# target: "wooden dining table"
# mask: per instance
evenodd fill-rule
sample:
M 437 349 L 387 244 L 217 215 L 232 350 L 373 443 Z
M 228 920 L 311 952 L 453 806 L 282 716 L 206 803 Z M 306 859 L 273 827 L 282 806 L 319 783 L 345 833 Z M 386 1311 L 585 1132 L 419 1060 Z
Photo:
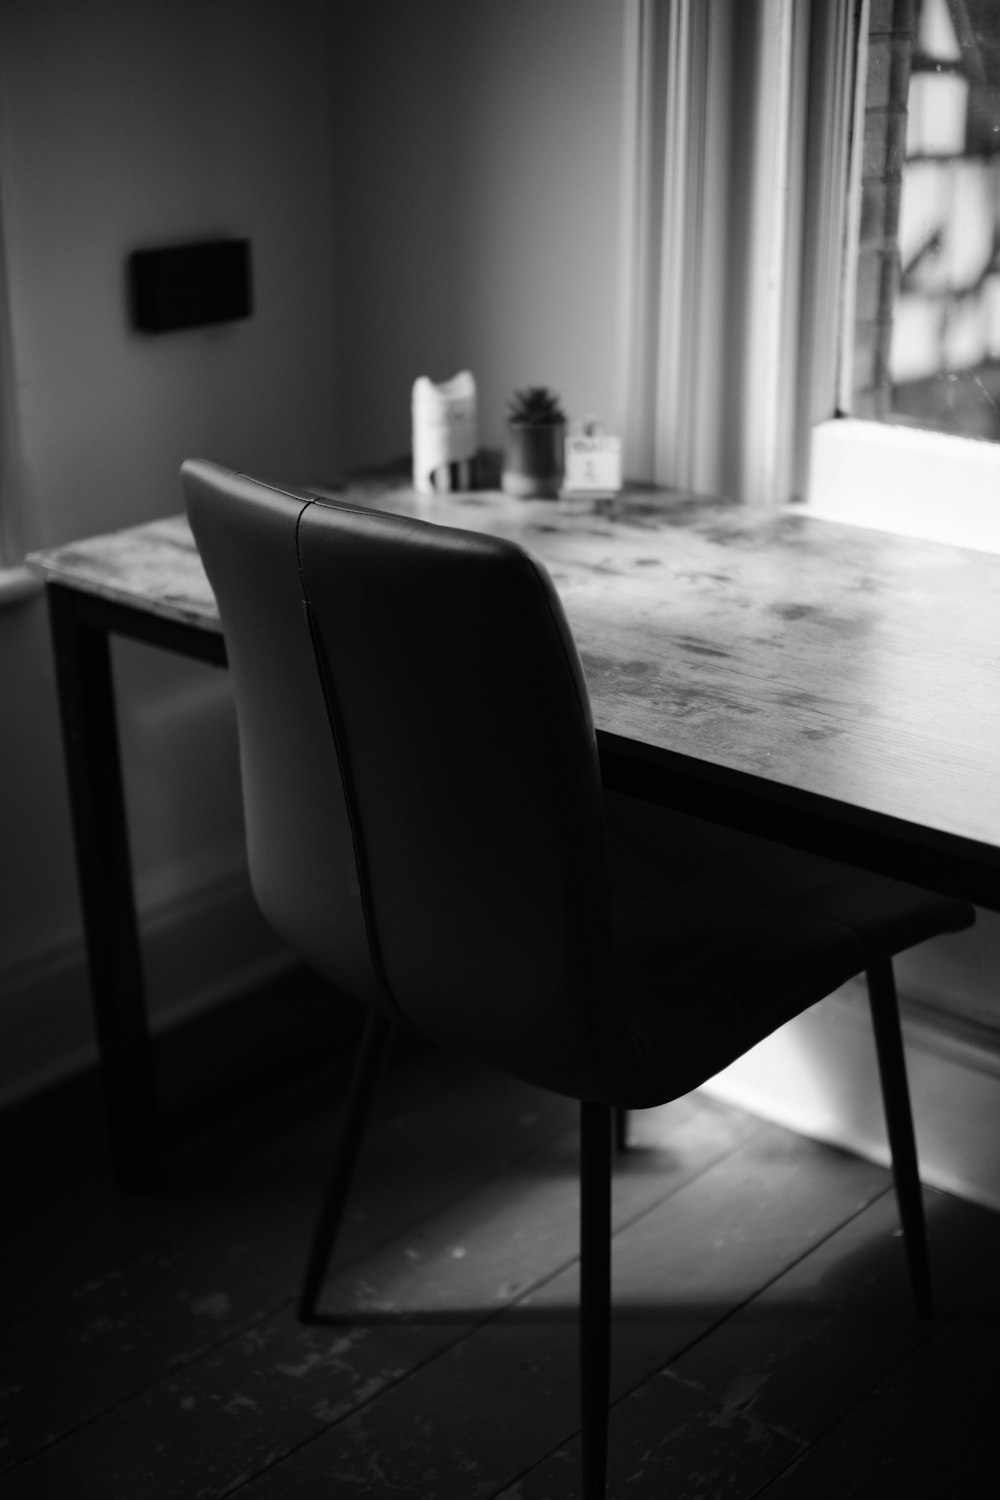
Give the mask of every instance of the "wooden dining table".
M 511 538 L 543 563 L 553 578 L 581 653 L 593 706 L 605 785 L 615 790 L 1000 910 L 1000 556 L 810 518 L 795 508 L 765 513 L 732 503 L 637 487 L 612 497 L 525 501 L 487 490 L 423 497 L 401 482 L 375 477 L 313 495 Z M 224 667 L 227 659 L 217 606 L 184 516 L 172 517 L 34 553 L 27 562 L 46 582 L 95 1017 L 117 1175 L 129 1187 L 154 1179 L 165 1137 L 156 1099 L 117 731 L 110 637 L 120 635 Z

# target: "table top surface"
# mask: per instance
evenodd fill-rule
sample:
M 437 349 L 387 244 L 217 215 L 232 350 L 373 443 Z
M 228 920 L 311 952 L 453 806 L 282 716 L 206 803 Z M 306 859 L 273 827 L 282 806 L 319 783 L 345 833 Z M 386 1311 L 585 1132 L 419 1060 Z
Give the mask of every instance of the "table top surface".
M 733 504 L 649 491 L 628 492 L 612 501 L 522 501 L 491 491 L 429 497 L 383 485 L 353 486 L 332 497 L 512 538 L 545 564 L 557 586 L 581 652 L 598 728 L 608 733 L 1000 849 L 1000 778 L 996 773 L 1000 725 L 1000 556 L 841 525 L 794 513 L 762 514 Z M 28 565 L 47 579 L 206 630 L 219 631 L 217 607 L 184 517 L 174 517 L 33 554 Z

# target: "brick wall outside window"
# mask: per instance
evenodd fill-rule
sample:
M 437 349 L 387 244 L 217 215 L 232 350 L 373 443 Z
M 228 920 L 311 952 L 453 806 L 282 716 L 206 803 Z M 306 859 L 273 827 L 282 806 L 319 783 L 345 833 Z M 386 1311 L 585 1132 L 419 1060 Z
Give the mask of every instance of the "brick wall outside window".
M 862 418 L 900 422 L 1000 442 L 1000 4 L 995 0 L 871 0 L 861 150 L 861 194 L 856 264 L 854 341 L 851 353 L 852 414 Z
M 906 148 L 907 102 L 915 25 L 915 0 L 871 0 L 867 83 L 865 99 L 860 226 L 857 268 L 853 361 L 853 416 L 882 420 L 890 415 L 892 384 L 889 366 L 894 301 L 900 278 L 900 261 L 897 237 L 902 176 Z

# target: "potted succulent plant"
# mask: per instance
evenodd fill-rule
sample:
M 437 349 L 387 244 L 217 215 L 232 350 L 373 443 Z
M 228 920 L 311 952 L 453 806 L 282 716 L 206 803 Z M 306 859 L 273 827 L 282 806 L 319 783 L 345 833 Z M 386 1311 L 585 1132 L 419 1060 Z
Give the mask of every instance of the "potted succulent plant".
M 531 387 L 517 392 L 509 403 L 504 460 L 501 482 L 504 492 L 523 498 L 553 498 L 558 495 L 564 475 L 564 446 L 566 419 L 558 396 L 545 387 Z

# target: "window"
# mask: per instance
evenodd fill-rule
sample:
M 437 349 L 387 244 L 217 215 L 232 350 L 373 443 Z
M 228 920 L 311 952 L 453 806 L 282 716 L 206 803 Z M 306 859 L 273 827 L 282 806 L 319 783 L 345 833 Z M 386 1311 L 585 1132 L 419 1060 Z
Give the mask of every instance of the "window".
M 628 0 L 626 47 L 626 159 L 623 426 L 629 475 L 679 489 L 730 495 L 757 506 L 802 501 L 815 515 L 1000 550 L 1000 446 L 913 424 L 914 373 L 912 336 L 903 342 L 909 305 L 896 299 L 925 294 L 927 256 L 908 255 L 906 281 L 899 275 L 900 232 L 909 251 L 911 216 L 900 219 L 910 74 L 957 74 L 969 51 L 945 66 L 938 27 L 915 51 L 915 0 Z M 957 41 L 988 11 L 996 28 L 995 0 L 965 0 L 962 17 L 950 0 L 940 0 Z M 924 80 L 912 156 L 924 158 L 940 107 L 928 100 Z M 968 96 L 982 128 L 984 95 L 970 84 Z M 896 380 L 891 365 L 893 328 L 899 327 Z M 968 301 L 968 288 L 948 287 L 945 298 Z M 878 407 L 888 394 L 901 403 L 897 411 Z M 980 300 L 992 309 L 992 282 Z M 993 275 L 980 264 L 976 283 Z M 949 367 L 941 384 L 956 385 Z
M 869 28 L 860 250 L 858 257 L 859 313 L 854 332 L 854 384 L 851 407 L 855 414 L 1000 442 L 1000 8 L 991 0 L 917 0 L 915 7 L 896 8 L 884 32 L 874 11 Z
M 838 405 L 839 420 L 822 423 L 813 433 L 808 508 L 831 518 L 1000 552 L 1000 144 L 1000 10 L 992 0 L 865 0 L 860 7 L 858 87 L 855 116 Z

